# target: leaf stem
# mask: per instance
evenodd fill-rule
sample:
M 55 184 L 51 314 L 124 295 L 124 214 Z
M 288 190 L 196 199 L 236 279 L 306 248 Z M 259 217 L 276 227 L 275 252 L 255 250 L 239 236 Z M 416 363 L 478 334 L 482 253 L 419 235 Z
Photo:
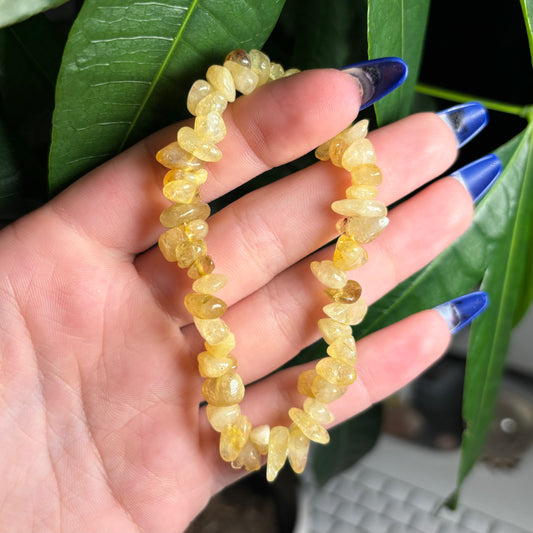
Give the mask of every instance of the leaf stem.
M 533 106 L 529 105 L 521 106 L 484 98 L 464 93 L 441 88 L 421 83 L 418 83 L 415 88 L 418 93 L 424 94 L 452 101 L 463 102 L 476 101 L 482 104 L 488 109 L 515 115 L 527 119 L 529 122 L 533 116 Z

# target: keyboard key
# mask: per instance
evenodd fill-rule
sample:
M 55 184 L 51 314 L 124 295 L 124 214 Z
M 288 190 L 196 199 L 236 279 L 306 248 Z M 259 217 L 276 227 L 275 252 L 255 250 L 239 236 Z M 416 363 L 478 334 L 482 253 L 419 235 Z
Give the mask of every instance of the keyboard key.
M 388 533 L 393 523 L 394 522 L 387 517 L 383 515 L 379 515 L 374 513 L 367 513 L 360 524 L 365 529 L 373 533 Z
M 415 508 L 403 502 L 396 500 L 390 500 L 387 504 L 383 511 L 384 514 L 395 522 L 401 524 L 409 524 L 415 512 Z
M 418 511 L 413 515 L 410 523 L 414 528 L 422 533 L 438 533 L 439 525 L 438 518 L 433 515 Z
M 407 501 L 414 506 L 419 509 L 430 513 L 434 513 L 442 502 L 442 498 L 430 492 L 419 489 L 413 489 L 409 495 Z
M 463 514 L 460 523 L 462 525 L 469 529 L 473 532 L 478 533 L 487 533 L 490 529 L 491 522 L 493 522 L 492 518 L 478 512 L 471 510 L 466 510 Z

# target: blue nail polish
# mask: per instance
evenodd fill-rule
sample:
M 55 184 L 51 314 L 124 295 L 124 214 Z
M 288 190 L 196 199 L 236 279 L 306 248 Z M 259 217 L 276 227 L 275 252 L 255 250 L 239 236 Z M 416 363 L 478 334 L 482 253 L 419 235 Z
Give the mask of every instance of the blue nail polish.
M 471 102 L 452 107 L 437 113 L 453 131 L 456 137 L 459 148 L 466 144 L 482 130 L 488 122 L 488 117 L 486 109 L 479 102 Z
M 391 92 L 404 82 L 407 77 L 408 71 L 407 65 L 401 58 L 389 57 L 365 61 L 346 66 L 339 69 L 352 75 L 359 81 L 362 91 L 362 100 L 360 109 L 364 109 L 368 107 Z
M 472 197 L 474 203 L 478 200 L 490 189 L 502 172 L 502 167 L 499 159 L 495 154 L 490 154 L 471 163 L 463 167 L 451 174 L 451 176 L 458 180 L 465 187 Z
M 477 291 L 454 299 L 439 305 L 435 308 L 446 321 L 451 333 L 454 334 L 468 324 L 486 308 L 488 304 L 488 297 L 486 293 L 482 291 Z

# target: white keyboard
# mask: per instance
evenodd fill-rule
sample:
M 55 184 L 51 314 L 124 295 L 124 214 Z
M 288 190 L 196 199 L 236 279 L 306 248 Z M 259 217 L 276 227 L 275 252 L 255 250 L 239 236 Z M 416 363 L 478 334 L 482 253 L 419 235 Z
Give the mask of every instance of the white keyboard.
M 364 465 L 356 465 L 331 480 L 323 487 L 319 487 L 311 481 L 305 481 L 301 492 L 299 517 L 295 533 L 532 533 L 533 529 L 527 531 L 478 511 L 461 506 L 455 511 L 442 507 L 443 497 L 405 482 Z

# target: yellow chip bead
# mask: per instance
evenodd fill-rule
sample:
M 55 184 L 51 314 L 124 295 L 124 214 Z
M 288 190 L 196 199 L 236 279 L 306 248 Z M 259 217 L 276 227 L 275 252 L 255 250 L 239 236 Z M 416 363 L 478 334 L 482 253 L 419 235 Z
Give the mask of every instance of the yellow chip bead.
M 255 445 L 251 442 L 247 441 L 240 452 L 237 458 L 233 462 L 232 460 L 231 466 L 236 469 L 239 469 L 243 467 L 249 472 L 255 471 L 261 469 L 261 455 L 259 451 Z
M 223 64 L 230 72 L 233 78 L 236 90 L 243 94 L 247 95 L 253 92 L 257 86 L 259 81 L 258 75 L 248 67 L 246 67 L 233 61 L 227 61 Z
M 368 261 L 368 255 L 365 249 L 360 244 L 357 238 L 351 234 L 347 234 L 339 237 L 335 246 L 333 261 L 334 265 L 341 270 L 346 271 L 352 270 L 362 266 Z M 342 229 L 346 229 L 346 226 L 342 226 Z
M 199 240 L 195 241 L 187 241 L 178 243 L 176 247 L 176 255 L 177 263 L 180 268 L 185 268 L 190 267 L 199 257 L 205 256 L 207 249 L 206 244 L 204 240 Z
M 325 292 L 328 297 L 335 302 L 346 303 L 355 303 L 359 299 L 361 295 L 362 289 L 360 285 L 357 281 L 353 280 L 348 280 L 345 286 L 341 289 L 326 289 Z
M 201 100 L 200 100 L 196 106 L 196 115 L 206 115 L 213 112 L 221 116 L 227 107 L 228 102 L 220 92 L 214 91 L 206 96 Z
M 234 372 L 229 372 L 217 378 L 205 378 L 202 388 L 202 393 L 205 399 L 210 405 L 217 406 L 228 406 L 238 403 L 243 399 L 245 391 L 242 380 L 238 374 Z
M 194 282 L 192 286 L 193 291 L 200 293 L 212 294 L 220 290 L 225 286 L 227 282 L 227 278 L 225 275 L 218 273 L 213 273 L 204 276 Z
M 305 396 L 311 397 L 313 396 L 312 387 L 313 382 L 317 375 L 315 369 L 310 369 L 302 372 L 298 377 L 297 385 L 297 389 L 301 394 Z
M 274 481 L 278 473 L 284 465 L 287 458 L 288 450 L 289 431 L 287 427 L 281 426 L 276 426 L 271 429 L 269 439 L 266 476 L 268 481 Z
M 352 365 L 350 365 L 338 359 L 330 357 L 326 357 L 319 361 L 316 366 L 316 373 L 334 385 L 350 385 L 356 380 L 356 372 Z
M 193 220 L 198 219 L 206 220 L 210 213 L 210 208 L 208 204 L 202 203 L 196 203 L 194 204 L 176 204 L 164 209 L 160 217 L 160 222 L 164 227 L 171 228 L 185 224 Z
M 366 244 L 374 240 L 387 226 L 390 220 L 386 217 L 347 217 L 339 222 L 337 226 L 338 231 L 347 235 L 341 235 L 340 240 L 344 237 L 346 242 L 349 242 L 349 237 L 355 242 Z
M 387 209 L 385 205 L 378 200 L 350 199 L 346 199 L 337 201 L 330 204 L 333 211 L 344 216 L 376 217 L 381 217 L 387 215 Z
M 199 102 L 208 95 L 214 92 L 214 88 L 207 81 L 203 80 L 196 80 L 192 85 L 189 91 L 187 99 L 187 109 L 192 115 L 196 115 L 196 109 Z
M 194 182 L 198 187 L 205 182 L 207 178 L 207 170 L 203 168 L 192 169 L 188 168 L 176 168 L 168 171 L 164 177 L 163 186 L 167 185 L 170 182 L 176 180 L 186 180 Z
M 254 444 L 262 455 L 266 455 L 268 452 L 268 447 L 270 436 L 270 426 L 265 424 L 253 428 L 251 432 L 249 437 L 250 441 Z
M 345 324 L 356 325 L 362 321 L 367 311 L 368 307 L 364 298 L 361 298 L 352 304 L 347 304 L 334 302 L 323 307 L 323 310 L 327 316 Z
M 164 166 L 170 169 L 199 169 L 203 163 L 191 153 L 183 149 L 181 145 L 176 140 L 157 152 L 156 157 L 157 161 Z
M 214 162 L 220 160 L 222 157 L 222 151 L 212 143 L 199 136 L 199 134 L 193 129 L 184 125 L 178 132 L 178 143 L 183 149 L 192 154 L 197 158 L 203 161 L 210 162 Z
M 231 355 L 221 358 L 215 357 L 206 351 L 204 351 L 197 355 L 199 372 L 202 377 L 207 378 L 207 377 L 214 378 L 219 377 L 229 371 L 235 371 L 237 368 L 237 360 Z
M 375 186 L 365 185 L 352 185 L 346 189 L 346 199 L 352 199 L 369 200 L 374 199 L 377 195 L 377 189 Z
M 237 419 L 241 413 L 241 409 L 239 404 L 232 404 L 234 405 L 222 406 L 207 405 L 206 409 L 206 413 L 208 420 L 213 428 L 220 433 L 227 425 L 233 424 Z
M 305 412 L 311 416 L 314 420 L 320 424 L 328 424 L 334 421 L 334 416 L 329 409 L 326 404 L 319 401 L 314 398 L 306 398 L 303 406 Z
M 207 71 L 206 76 L 208 82 L 220 93 L 221 93 L 228 102 L 233 102 L 236 97 L 235 85 L 231 74 L 227 68 L 217 65 L 211 65 Z
M 375 164 L 376 160 L 375 152 L 372 143 L 367 139 L 358 139 L 347 147 L 342 156 L 341 162 L 341 166 L 347 170 L 350 171 L 359 165 L 366 164 Z
M 172 262 L 177 261 L 176 253 L 176 249 L 179 243 L 187 241 L 187 236 L 182 228 L 176 227 L 166 231 L 160 236 L 158 241 L 158 245 L 163 255 L 167 261 Z
M 330 288 L 337 289 L 342 289 L 347 281 L 346 273 L 335 265 L 332 260 L 324 260 L 322 261 L 313 261 L 310 265 L 311 270 L 315 277 L 323 284 Z
M 341 397 L 347 390 L 347 386 L 336 385 L 332 384 L 320 376 L 317 375 L 313 381 L 311 389 L 312 389 L 313 397 L 319 401 L 326 404 L 330 403 Z
M 228 335 L 230 331 L 227 325 L 221 318 L 213 319 L 201 319 L 194 316 L 194 322 L 202 338 L 210 344 L 215 345 L 223 341 Z
M 331 357 L 343 361 L 352 366 L 356 363 L 357 357 L 356 345 L 355 340 L 351 334 L 339 336 L 327 347 L 327 354 Z
M 213 259 L 208 255 L 203 254 L 195 260 L 191 265 L 187 272 L 188 277 L 192 279 L 196 280 L 200 278 L 213 272 L 215 265 Z
M 227 335 L 218 342 L 211 344 L 209 342 L 205 342 L 205 347 L 208 352 L 215 357 L 225 357 L 235 348 L 236 344 L 235 337 L 233 333 L 228 331 Z
M 319 424 L 308 414 L 299 408 L 298 408 L 294 407 L 289 409 L 289 416 L 300 429 L 306 437 L 315 442 L 322 444 L 327 444 L 330 439 L 327 430 Z
M 367 186 L 379 186 L 382 182 L 382 175 L 380 169 L 374 164 L 362 164 L 354 167 L 350 170 L 351 176 L 352 185 L 356 186 L 360 185 Z
M 258 75 L 258 85 L 263 85 L 269 81 L 270 71 L 270 61 L 267 55 L 260 51 L 255 49 L 251 49 L 249 53 L 250 61 L 251 59 L 251 67 L 252 71 Z
M 174 202 L 181 203 L 190 203 L 193 201 L 198 190 L 198 187 L 194 180 L 182 179 L 180 180 L 173 180 L 167 183 L 163 188 L 163 195 L 168 199 Z
M 340 337 L 351 336 L 352 334 L 352 330 L 350 326 L 337 321 L 331 318 L 323 318 L 318 320 L 318 327 L 326 343 L 331 344 Z
M 236 460 L 247 441 L 252 427 L 251 423 L 247 417 L 241 414 L 237 418 L 232 424 L 225 426 L 220 435 L 219 448 L 222 459 L 228 462 Z
M 271 62 L 270 67 L 270 72 L 269 79 L 272 80 L 276 80 L 282 78 L 284 75 L 285 71 L 283 67 L 280 64 Z
M 204 115 L 198 115 L 194 124 L 194 131 L 202 138 L 211 143 L 216 143 L 222 140 L 226 135 L 226 129 L 225 124 L 221 116 L 215 112 L 210 112 Z
M 294 472 L 298 474 L 302 473 L 304 471 L 307 461 L 310 444 L 310 440 L 301 430 L 297 425 L 292 424 L 289 430 L 288 449 L 288 460 Z
M 215 319 L 220 317 L 225 313 L 227 306 L 225 302 L 215 296 L 208 294 L 197 293 L 193 292 L 186 295 L 184 301 L 186 307 L 190 314 L 201 319 Z
M 343 165 L 342 161 L 345 153 L 351 144 L 365 137 L 368 131 L 368 120 L 363 120 L 348 128 L 336 136 L 327 143 L 328 153 L 328 157 L 335 166 L 342 167 Z M 325 145 L 322 145 L 320 152 L 325 154 Z M 323 160 L 327 159 L 321 158 Z

